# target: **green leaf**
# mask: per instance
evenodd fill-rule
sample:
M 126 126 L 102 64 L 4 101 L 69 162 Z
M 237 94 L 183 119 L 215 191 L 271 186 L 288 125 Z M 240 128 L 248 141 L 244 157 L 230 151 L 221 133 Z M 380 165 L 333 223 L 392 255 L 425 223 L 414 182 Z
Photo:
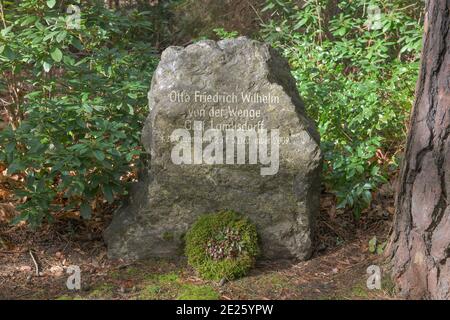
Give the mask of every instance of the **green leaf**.
M 297 30 L 298 29 L 304 25 L 306 24 L 307 20 L 307 18 L 304 18 L 300 20 L 293 28 L 293 30 Z
M 63 56 L 63 54 L 59 48 L 56 48 L 51 54 L 52 59 L 57 62 L 60 62 L 62 60 Z
M 372 195 L 370 191 L 366 190 L 365 190 L 362 195 L 362 197 L 365 203 L 368 205 L 371 203 L 372 199 Z
M 263 12 L 271 9 L 274 8 L 275 4 L 271 2 L 268 4 L 268 5 L 261 10 Z
M 103 161 L 105 158 L 105 156 L 103 152 L 99 150 L 94 150 L 94 155 L 99 161 Z
M 336 34 L 340 36 L 344 36 L 346 32 L 346 29 L 343 27 L 340 28 L 333 33 Z
M 58 43 L 62 42 L 65 38 L 67 34 L 67 32 L 65 31 L 58 33 L 57 37 L 56 35 L 56 40 Z
M 3 51 L 2 54 L 3 58 L 7 60 L 7 61 L 11 61 L 15 59 L 16 56 L 14 52 L 9 46 L 5 46 L 2 51 Z
M 80 213 L 82 218 L 87 219 L 91 218 L 92 212 L 91 208 L 89 204 L 85 202 L 83 202 L 80 207 Z
M 10 222 L 11 225 L 16 225 L 20 222 L 22 221 L 26 221 L 28 219 L 29 215 L 29 213 L 27 212 L 22 212 L 22 213 L 14 217 Z
M 5 37 L 11 30 L 13 26 L 14 25 L 11 25 L 5 28 L 0 31 L 0 34 Z
M 383 243 L 378 245 L 376 251 L 377 254 L 379 255 L 383 254 L 386 244 L 386 242 Z
M 43 65 L 44 71 L 48 73 L 50 70 L 52 66 L 51 64 L 45 61 L 44 63 L 43 61 Z
M 53 39 L 54 36 L 57 35 L 58 32 L 51 32 L 49 33 L 45 36 L 43 37 L 42 41 L 44 41 L 44 42 L 50 39 Z
M 12 142 L 8 143 L 5 149 L 6 152 L 9 153 L 13 152 L 14 151 L 16 147 L 16 143 L 15 142 Z
M 25 167 L 23 164 L 19 163 L 12 163 L 8 166 L 7 171 L 9 175 L 10 175 L 16 172 L 19 172 L 26 168 Z
M 55 6 L 56 2 L 56 0 L 47 0 L 47 5 L 49 8 L 53 8 Z
M 377 248 L 377 238 L 375 235 L 369 242 L 369 250 L 371 253 L 375 253 Z
M 106 199 L 109 203 L 113 203 L 114 199 L 114 198 L 111 186 L 109 185 L 103 185 L 103 193 Z
M 36 17 L 34 16 L 30 16 L 26 18 L 25 18 L 20 25 L 23 26 L 29 25 L 29 24 L 33 23 L 36 19 Z

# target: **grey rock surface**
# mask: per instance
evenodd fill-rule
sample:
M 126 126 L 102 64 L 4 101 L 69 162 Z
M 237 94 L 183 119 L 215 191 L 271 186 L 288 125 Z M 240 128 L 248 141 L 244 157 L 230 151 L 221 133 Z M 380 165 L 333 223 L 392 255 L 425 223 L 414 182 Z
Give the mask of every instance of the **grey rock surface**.
M 128 200 L 115 212 L 112 222 L 104 234 L 110 258 L 138 259 L 150 257 L 170 257 L 183 255 L 183 235 L 200 215 L 230 209 L 242 213 L 255 223 L 260 236 L 262 255 L 267 258 L 290 258 L 307 259 L 311 253 L 315 218 L 319 210 L 321 155 L 318 134 L 312 121 L 308 119 L 287 63 L 277 52 L 265 44 L 242 37 L 217 42 L 208 40 L 195 43 L 186 47 L 170 47 L 164 51 L 153 77 L 149 97 L 150 112 L 142 133 L 142 141 L 149 156 L 149 160 L 139 182 L 132 187 Z M 231 129 L 245 125 L 265 129 L 269 132 L 274 129 L 279 130 L 279 168 L 275 174 L 263 175 L 261 168 L 269 166 L 260 164 L 228 164 L 175 164 L 171 155 L 176 142 L 170 139 L 172 133 L 179 128 L 192 129 L 195 120 L 202 123 L 204 131 L 226 125 Z M 228 101 L 219 101 L 219 96 L 230 97 Z M 223 143 L 223 154 L 227 154 Z

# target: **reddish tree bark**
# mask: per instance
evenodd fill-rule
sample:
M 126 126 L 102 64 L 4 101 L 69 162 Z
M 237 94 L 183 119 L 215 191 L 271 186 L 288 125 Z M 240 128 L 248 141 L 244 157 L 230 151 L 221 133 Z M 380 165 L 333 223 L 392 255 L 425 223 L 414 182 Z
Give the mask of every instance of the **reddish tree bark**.
M 420 73 L 416 88 L 416 96 L 411 118 L 411 126 L 407 142 L 405 156 L 400 174 L 396 200 L 396 216 L 391 240 L 387 251 L 391 260 L 393 276 L 401 295 L 408 298 L 443 299 L 450 299 L 450 144 L 450 55 L 449 22 L 450 0 L 428 0 L 426 6 L 425 28 Z

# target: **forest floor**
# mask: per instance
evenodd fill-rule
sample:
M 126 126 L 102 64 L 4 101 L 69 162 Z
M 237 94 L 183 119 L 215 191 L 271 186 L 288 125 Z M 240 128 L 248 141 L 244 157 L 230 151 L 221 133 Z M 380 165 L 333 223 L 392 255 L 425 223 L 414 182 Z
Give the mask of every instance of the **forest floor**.
M 391 299 L 396 296 L 387 275 L 382 276 L 382 290 L 368 290 L 366 284 L 368 266 L 375 264 L 382 266 L 382 256 L 369 250 L 369 241 L 375 237 L 380 244 L 386 242 L 393 216 L 393 193 L 391 185 L 385 184 L 375 195 L 371 207 L 364 211 L 360 219 L 355 221 L 350 212 L 336 210 L 333 195 L 322 194 L 320 214 L 318 218 L 316 248 L 313 257 L 307 262 L 289 261 L 259 261 L 249 275 L 241 279 L 222 284 L 201 280 L 187 264 L 185 259 L 152 259 L 135 263 L 109 260 L 106 255 L 106 248 L 101 235 L 103 230 L 109 223 L 113 209 L 107 207 L 88 221 L 81 220 L 77 212 L 57 217 L 56 222 L 33 231 L 23 225 L 11 226 L 6 222 L 15 214 L 15 205 L 10 188 L 12 182 L 0 181 L 0 299 Z M 67 277 L 66 270 L 69 265 L 78 265 L 81 270 L 81 291 L 69 291 L 66 286 Z M 38 265 L 38 275 L 34 259 Z

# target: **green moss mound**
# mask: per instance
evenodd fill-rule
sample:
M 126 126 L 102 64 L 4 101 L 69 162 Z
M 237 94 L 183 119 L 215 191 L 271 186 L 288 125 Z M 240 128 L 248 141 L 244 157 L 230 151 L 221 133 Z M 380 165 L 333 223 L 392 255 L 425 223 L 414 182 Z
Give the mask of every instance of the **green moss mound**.
M 188 258 L 188 262 L 203 278 L 213 280 L 220 280 L 224 278 L 230 280 L 244 276 L 252 267 L 259 252 L 256 228 L 248 219 L 237 213 L 232 211 L 226 211 L 215 214 L 211 214 L 205 215 L 199 218 L 186 235 L 186 254 Z

